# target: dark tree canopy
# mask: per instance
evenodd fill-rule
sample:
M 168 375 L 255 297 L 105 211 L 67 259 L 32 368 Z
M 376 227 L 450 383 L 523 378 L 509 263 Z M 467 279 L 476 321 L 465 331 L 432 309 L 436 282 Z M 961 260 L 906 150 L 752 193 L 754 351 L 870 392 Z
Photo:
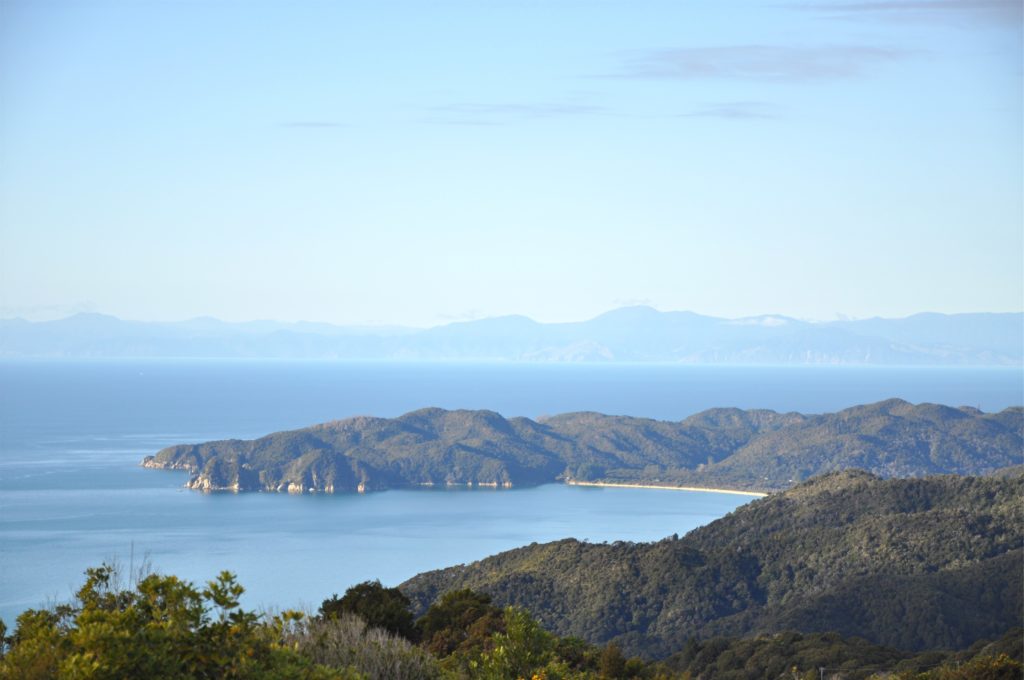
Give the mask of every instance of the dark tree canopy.
M 343 612 L 357 615 L 372 627 L 380 628 L 399 636 L 412 640 L 415 636 L 414 616 L 410 610 L 411 601 L 398 589 L 384 587 L 379 580 L 362 582 L 349 588 L 340 599 L 336 594 L 323 602 L 319 610 L 319 616 L 323 618 L 338 618 Z
M 423 642 L 432 653 L 446 655 L 482 646 L 482 641 L 495 633 L 504 631 L 503 610 L 491 604 L 490 596 L 467 589 L 448 592 L 436 603 L 429 608 L 416 624 Z

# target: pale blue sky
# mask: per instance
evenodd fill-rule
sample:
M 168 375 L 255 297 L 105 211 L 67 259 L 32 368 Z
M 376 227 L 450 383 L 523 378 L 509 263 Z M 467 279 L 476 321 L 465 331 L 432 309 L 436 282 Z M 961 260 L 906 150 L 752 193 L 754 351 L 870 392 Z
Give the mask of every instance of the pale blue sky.
M 43 318 L 86 308 L 135 319 L 170 320 L 196 316 L 432 325 L 453 319 L 519 313 L 544 321 L 579 320 L 631 302 L 729 317 L 777 312 L 803 318 L 901 316 L 921 311 L 1019 311 L 1023 308 L 1021 19 L 1018 0 L 901 0 L 814 2 L 563 1 L 109 2 L 0 1 L 0 315 Z

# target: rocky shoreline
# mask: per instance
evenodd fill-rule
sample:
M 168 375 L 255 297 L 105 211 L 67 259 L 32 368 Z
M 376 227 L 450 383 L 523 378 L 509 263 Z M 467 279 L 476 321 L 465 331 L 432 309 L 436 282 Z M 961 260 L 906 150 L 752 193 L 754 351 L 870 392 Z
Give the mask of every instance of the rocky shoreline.
M 415 484 L 397 484 L 389 485 L 364 479 L 354 484 L 340 485 L 330 482 L 325 483 L 320 479 L 309 479 L 297 481 L 283 481 L 276 484 L 262 483 L 260 474 L 244 465 L 225 476 L 199 471 L 194 464 L 180 461 L 158 461 L 155 456 L 146 456 L 140 466 L 148 469 L 187 472 L 190 476 L 183 486 L 188 489 L 206 492 L 264 492 L 298 494 L 364 493 L 392 489 L 407 489 L 441 487 L 452 488 L 482 488 L 505 489 L 513 488 L 512 481 L 484 480 L 447 480 L 442 483 L 426 481 Z
M 187 488 L 203 491 L 260 491 L 290 493 L 363 493 L 387 489 L 435 487 L 506 488 L 564 482 L 595 485 L 704 490 L 755 495 L 787 489 L 804 479 L 827 472 L 858 467 L 886 479 L 946 474 L 991 475 L 1020 463 L 1019 453 L 1024 445 L 1024 409 L 1016 407 L 989 415 L 973 408 L 911 403 L 893 399 L 828 414 L 809 415 L 761 410 L 711 409 L 678 422 L 574 412 L 540 419 L 506 418 L 492 411 L 448 411 L 430 407 L 395 418 L 360 417 L 271 434 L 252 440 L 226 440 L 171 446 L 141 461 L 144 468 L 188 471 Z

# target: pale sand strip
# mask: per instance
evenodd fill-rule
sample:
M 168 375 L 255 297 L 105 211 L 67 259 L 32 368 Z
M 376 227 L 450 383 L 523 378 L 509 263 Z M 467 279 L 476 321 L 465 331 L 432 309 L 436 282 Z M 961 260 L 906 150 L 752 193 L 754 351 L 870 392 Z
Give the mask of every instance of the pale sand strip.
M 767 493 L 736 490 L 713 488 L 658 485 L 651 485 L 624 483 L 598 482 L 592 482 L 569 480 L 564 483 L 570 485 L 600 487 L 632 488 L 695 491 L 742 495 L 758 497 L 763 497 L 768 495 Z

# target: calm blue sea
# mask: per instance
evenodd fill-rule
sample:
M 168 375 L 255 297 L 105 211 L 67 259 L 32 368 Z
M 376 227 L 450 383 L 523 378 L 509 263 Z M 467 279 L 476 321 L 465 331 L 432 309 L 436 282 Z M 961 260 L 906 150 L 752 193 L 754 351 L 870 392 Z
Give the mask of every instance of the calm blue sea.
M 116 559 L 126 566 L 148 560 L 156 569 L 203 582 L 225 568 L 236 572 L 247 589 L 249 607 L 317 606 L 323 598 L 370 577 L 392 585 L 421 571 L 471 561 L 510 547 L 572 536 L 596 541 L 651 540 L 686 531 L 730 512 L 748 498 L 710 493 L 547 486 L 532 489 L 456 491 L 393 491 L 364 495 L 315 496 L 202 494 L 181 489 L 183 474 L 140 469 L 138 460 L 169 444 L 230 437 L 250 438 L 274 431 L 360 414 L 393 416 L 421 407 L 488 408 L 506 415 L 538 416 L 581 409 L 677 420 L 714 405 L 824 412 L 891 397 L 977 407 L 990 411 L 1024 403 L 1024 374 L 1018 369 L 844 368 L 738 368 L 641 365 L 406 364 L 263 361 L 122 361 L 62 362 L 0 362 L 0 616 L 9 623 L 23 609 L 68 599 L 86 567 Z

